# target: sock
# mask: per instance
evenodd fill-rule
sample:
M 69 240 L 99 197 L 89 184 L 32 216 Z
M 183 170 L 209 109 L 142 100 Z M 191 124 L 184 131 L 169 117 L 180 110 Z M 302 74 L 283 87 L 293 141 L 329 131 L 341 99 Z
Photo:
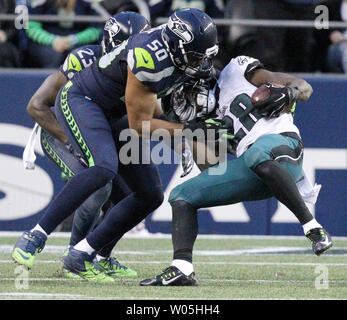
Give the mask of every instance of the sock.
M 304 232 L 305 236 L 307 233 L 307 232 L 315 228 L 322 228 L 322 226 L 315 220 L 317 219 L 312 219 L 312 220 L 302 225 Z
M 270 160 L 262 163 L 257 166 L 254 170 L 255 172 L 263 181 L 272 192 L 274 196 L 290 210 L 292 211 L 302 225 L 312 220 L 313 216 L 308 209 L 298 190 L 297 186 L 294 180 L 290 174 L 286 169 L 282 168 L 280 164 L 275 161 Z
M 86 239 L 82 239 L 78 244 L 74 246 L 74 249 L 88 253 L 90 255 L 91 255 L 95 252 L 94 248 L 91 247 Z
M 103 256 L 102 256 L 98 254 L 96 256 L 97 261 L 104 260 L 108 258 Z
M 192 263 L 185 260 L 184 260 L 177 259 L 173 260 L 171 265 L 177 267 L 181 272 L 187 276 L 188 276 L 193 272 L 194 272 L 193 264 Z
M 36 231 L 38 231 L 42 233 L 47 237 L 47 233 L 46 232 L 38 223 L 34 228 L 30 230 L 31 232 Z
M 103 186 L 114 177 L 114 173 L 109 170 L 95 166 L 90 168 L 89 168 L 82 171 L 70 179 L 51 203 L 43 217 L 39 221 L 39 225 L 49 234 L 62 222 L 76 210 L 91 194 Z
M 184 260 L 191 263 L 192 261 L 192 254 L 194 243 L 197 237 L 198 229 L 197 210 L 193 206 L 186 202 L 182 200 L 178 200 L 171 203 L 172 209 L 172 239 L 174 251 L 174 260 Z

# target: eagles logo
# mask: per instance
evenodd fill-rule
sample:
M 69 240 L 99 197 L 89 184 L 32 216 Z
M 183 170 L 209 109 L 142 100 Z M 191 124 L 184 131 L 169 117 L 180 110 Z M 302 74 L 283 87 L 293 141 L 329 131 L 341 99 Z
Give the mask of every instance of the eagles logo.
M 109 32 L 111 35 L 113 37 L 118 34 L 118 33 L 120 30 L 120 26 L 116 21 L 115 19 L 110 19 L 106 24 L 104 30 Z
M 183 21 L 176 17 L 174 19 L 174 17 L 168 20 L 168 28 L 180 38 L 181 38 L 184 44 L 190 43 L 194 38 L 194 36 L 192 32 L 190 30 L 187 24 Z

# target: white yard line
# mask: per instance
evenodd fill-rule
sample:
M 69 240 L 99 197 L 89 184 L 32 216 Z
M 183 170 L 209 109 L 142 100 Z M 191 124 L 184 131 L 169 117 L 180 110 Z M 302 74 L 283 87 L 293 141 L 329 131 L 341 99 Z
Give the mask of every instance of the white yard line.
M 53 293 L 55 294 L 47 293 L 43 293 L 25 292 L 10 292 L 6 293 L 0 293 L 0 297 L 2 296 L 21 297 L 35 297 L 39 298 L 46 297 L 67 297 L 65 298 L 84 297 L 81 295 L 71 294 Z
M 288 247 L 280 246 L 278 247 L 265 247 L 253 249 L 233 250 L 195 250 L 194 253 L 195 256 L 232 256 L 262 254 L 291 253 L 291 252 L 295 253 L 299 251 L 303 252 L 307 251 L 311 255 L 311 249 L 307 247 Z M 172 254 L 172 250 L 143 250 L 141 251 L 114 251 L 115 255 L 145 255 L 168 254 Z M 66 246 L 62 245 L 46 245 L 43 253 L 53 253 L 62 254 L 66 250 Z M 0 253 L 11 253 L 13 249 L 13 245 L 0 245 Z M 335 247 L 330 250 L 346 250 L 346 248 L 342 247 Z
M 209 239 L 213 240 L 232 239 L 248 239 L 271 240 L 305 240 L 304 235 L 300 236 L 284 236 L 262 235 L 224 235 L 213 234 L 209 235 L 198 235 L 198 239 Z M 124 234 L 124 238 L 133 239 L 131 238 L 155 239 L 171 239 L 171 234 L 155 233 L 142 234 L 130 233 Z M 18 237 L 22 235 L 22 232 L 14 231 L 0 231 L 0 238 L 7 237 Z M 71 232 L 54 232 L 48 237 L 53 238 L 70 238 Z M 347 240 L 347 237 L 334 236 L 333 238 L 337 240 Z
M 313 283 L 314 285 L 314 280 L 289 280 L 291 279 L 285 280 L 279 280 L 257 279 L 219 279 L 203 278 L 199 278 L 199 281 L 203 282 L 224 283 L 253 283 L 251 282 L 258 283 Z M 81 279 L 55 278 L 21 278 L 21 282 L 26 280 L 31 281 L 55 282 L 62 282 L 81 281 L 85 282 L 86 280 Z M 137 282 L 140 280 L 136 278 L 125 278 L 123 279 L 119 279 L 119 283 L 124 282 Z M 329 280 L 329 283 L 347 283 L 347 280 Z M 0 276 L 0 281 L 15 281 L 17 278 L 1 278 Z M 114 283 L 111 284 L 114 285 Z
M 193 265 L 198 265 L 202 264 L 205 265 L 243 265 L 266 266 L 319 266 L 321 265 L 326 266 L 343 267 L 347 267 L 347 263 L 316 263 L 284 262 L 243 262 L 221 261 L 214 261 L 216 262 L 208 261 L 195 261 Z M 123 263 L 130 264 L 169 264 L 172 262 L 170 261 L 127 261 Z M 35 264 L 53 264 L 60 263 L 60 260 L 37 260 Z M 0 264 L 13 263 L 13 260 L 0 260 Z

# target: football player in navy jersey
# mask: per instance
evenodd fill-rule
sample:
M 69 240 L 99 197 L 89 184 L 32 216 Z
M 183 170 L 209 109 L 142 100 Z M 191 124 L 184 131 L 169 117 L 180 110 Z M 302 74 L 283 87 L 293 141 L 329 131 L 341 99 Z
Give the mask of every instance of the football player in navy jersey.
M 218 51 L 216 26 L 208 15 L 197 9 L 183 9 L 174 13 L 165 25 L 134 35 L 88 67 L 79 72 L 61 90 L 56 101 L 55 113 L 59 123 L 63 128 L 75 150 L 81 149 L 89 167 L 71 178 L 49 206 L 45 214 L 31 231 L 24 234 L 15 246 L 15 251 L 19 252 L 33 263 L 38 252 L 43 249 L 48 235 L 86 199 L 94 192 L 105 185 L 119 174 L 126 182 L 132 193 L 113 207 L 101 224 L 83 240 L 73 247 L 63 259 L 64 268 L 90 281 L 103 282 L 115 281 L 101 273 L 93 262 L 94 255 L 112 240 L 119 238 L 142 220 L 162 203 L 163 197 L 160 179 L 157 169 L 153 164 L 123 164 L 118 158 L 118 152 L 122 146 L 119 136 L 122 129 L 128 127 L 135 130 L 141 138 L 143 121 L 149 122 L 151 132 L 157 129 L 166 129 L 172 135 L 183 129 L 207 128 L 203 122 L 190 122 L 185 125 L 154 118 L 160 109 L 158 98 L 165 96 L 190 77 L 209 77 L 212 67 L 211 61 Z M 127 114 L 128 118 L 121 118 Z
M 54 103 L 59 91 L 76 73 L 89 66 L 104 54 L 111 51 L 122 42 L 127 39 L 130 35 L 150 29 L 150 24 L 143 16 L 134 12 L 121 12 L 110 18 L 105 24 L 103 38 L 101 45 L 86 45 L 70 52 L 65 61 L 58 71 L 48 77 L 32 97 L 27 107 L 28 112 L 36 122 L 34 133 L 37 126 L 41 125 L 41 146 L 47 157 L 53 161 L 59 168 L 64 176 L 69 178 L 86 167 L 86 163 L 81 152 L 74 150 L 68 140 L 67 136 L 56 119 L 51 107 Z M 70 246 L 74 245 L 84 238 L 94 225 L 103 204 L 109 199 L 115 204 L 130 193 L 129 189 L 118 175 L 114 180 L 95 192 L 77 209 L 75 213 L 70 241 Z M 116 260 L 110 256 L 112 250 L 117 241 L 115 240 L 98 253 L 98 264 L 114 276 L 136 276 L 136 272 L 122 265 Z M 71 272 L 65 272 L 68 277 L 76 278 Z

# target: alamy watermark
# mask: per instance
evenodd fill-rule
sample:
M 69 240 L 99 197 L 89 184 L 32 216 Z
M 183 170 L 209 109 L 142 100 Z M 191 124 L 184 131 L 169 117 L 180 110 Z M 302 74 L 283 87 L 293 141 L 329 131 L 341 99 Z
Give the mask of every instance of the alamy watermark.
M 14 285 L 17 290 L 25 290 L 29 289 L 29 271 L 25 266 L 19 265 L 14 270 L 15 277 L 15 281 Z
M 318 5 L 317 7 L 316 5 L 314 12 L 317 16 L 314 23 L 316 29 L 320 30 L 323 29 L 329 29 L 329 10 L 327 6 L 325 5 Z
M 216 139 L 216 132 L 213 128 L 205 130 L 201 129 L 192 130 L 188 129 L 183 130 L 179 129 L 174 130 L 173 136 L 168 130 L 162 129 L 157 129 L 150 133 L 150 121 L 143 121 L 141 136 L 133 129 L 123 129 L 120 133 L 118 138 L 120 142 L 124 142 L 118 153 L 120 162 L 124 165 L 135 164 L 148 164 L 152 163 L 156 165 L 163 164 L 180 164 L 182 160 L 182 152 L 185 148 L 189 148 L 194 155 L 195 164 L 202 165 L 210 164 L 208 175 L 222 175 L 226 172 L 227 166 L 227 139 L 221 138 Z M 156 141 L 156 144 L 151 146 L 150 141 Z
M 329 274 L 328 267 L 324 265 L 319 265 L 315 267 L 315 274 L 319 274 L 318 275 L 315 279 L 315 288 L 318 290 L 325 290 L 329 289 Z
M 23 5 L 19 5 L 15 7 L 15 12 L 18 16 L 15 19 L 15 27 L 17 30 L 28 29 L 29 27 L 29 12 L 27 6 Z

